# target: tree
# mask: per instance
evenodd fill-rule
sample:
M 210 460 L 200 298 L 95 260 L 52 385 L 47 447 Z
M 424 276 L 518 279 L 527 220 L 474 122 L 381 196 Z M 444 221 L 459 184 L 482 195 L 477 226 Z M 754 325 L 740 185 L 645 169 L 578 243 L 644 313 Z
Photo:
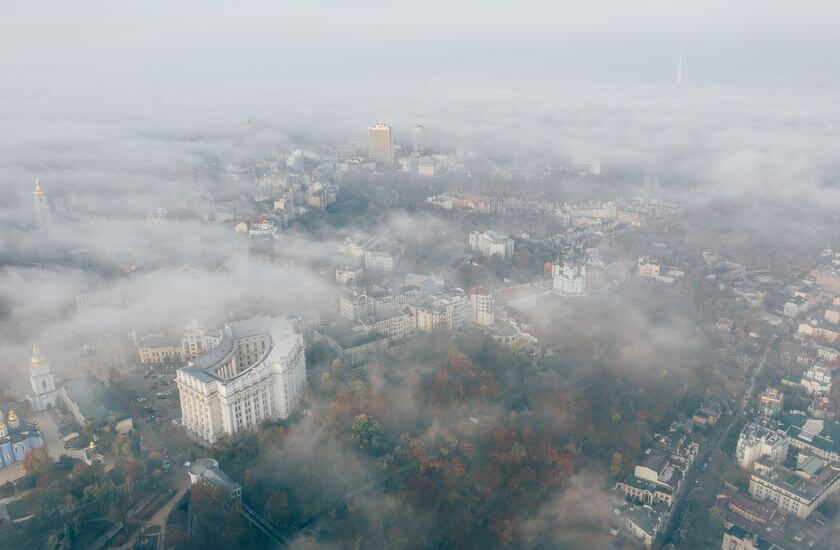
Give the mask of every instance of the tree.
M 365 414 L 359 414 L 354 419 L 352 426 L 353 441 L 356 447 L 374 454 L 382 450 L 383 442 L 383 430 L 381 425 Z
M 136 484 L 138 477 L 140 474 L 140 464 L 136 461 L 127 459 L 123 465 L 124 481 L 124 486 L 128 493 L 129 503 L 133 503 L 133 490 Z
M 610 470 L 610 474 L 616 477 L 620 476 L 622 471 L 623 463 L 623 456 L 621 452 L 614 452 L 612 456 L 612 461 Z
M 49 471 L 51 463 L 49 457 L 44 449 L 30 449 L 24 457 L 23 464 L 24 469 L 27 475 L 41 475 Z

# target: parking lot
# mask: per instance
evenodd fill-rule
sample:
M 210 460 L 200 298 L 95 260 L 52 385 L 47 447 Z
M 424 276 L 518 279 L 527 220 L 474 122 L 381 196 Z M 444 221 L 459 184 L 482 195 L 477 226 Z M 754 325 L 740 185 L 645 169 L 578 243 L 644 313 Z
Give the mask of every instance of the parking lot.
M 159 425 L 165 423 L 173 424 L 180 421 L 181 413 L 177 387 L 174 381 L 177 365 L 141 365 L 132 370 L 131 374 L 124 377 L 125 385 L 136 395 L 130 405 L 137 415 L 142 418 L 151 425 Z

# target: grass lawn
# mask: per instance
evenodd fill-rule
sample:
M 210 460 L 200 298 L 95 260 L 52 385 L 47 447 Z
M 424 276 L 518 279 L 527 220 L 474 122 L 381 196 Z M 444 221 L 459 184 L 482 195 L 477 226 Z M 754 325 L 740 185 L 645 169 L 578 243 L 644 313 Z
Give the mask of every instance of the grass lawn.
M 6 506 L 8 513 L 12 520 L 19 519 L 39 512 L 38 501 L 38 494 L 30 494 L 22 498 L 8 503 Z

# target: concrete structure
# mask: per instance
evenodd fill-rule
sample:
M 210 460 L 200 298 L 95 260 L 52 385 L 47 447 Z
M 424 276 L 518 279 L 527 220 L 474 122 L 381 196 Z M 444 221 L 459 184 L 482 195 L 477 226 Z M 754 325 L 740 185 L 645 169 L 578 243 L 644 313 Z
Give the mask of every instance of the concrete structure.
M 342 317 L 350 321 L 370 316 L 374 314 L 373 301 L 366 292 L 353 288 L 342 288 L 339 293 L 339 309 Z
M 341 265 L 337 267 L 335 272 L 336 276 L 336 283 L 342 286 L 355 285 L 362 271 L 359 267 L 347 265 Z
M 368 156 L 373 159 L 389 164 L 393 164 L 393 152 L 392 131 L 391 127 L 384 123 L 378 123 L 368 127 Z
M 377 247 L 364 250 L 364 260 L 365 270 L 377 273 L 391 273 L 393 270 L 396 256 L 393 252 L 382 247 Z
M 786 459 L 789 445 L 789 438 L 785 435 L 756 423 L 750 423 L 744 426 L 737 443 L 735 454 L 735 459 L 739 466 L 746 470 L 751 470 L 755 461 L 761 457 L 767 457 L 774 463 L 781 463 Z
M 181 342 L 182 350 L 181 356 L 184 361 L 192 361 L 200 357 L 208 352 L 220 342 L 221 338 L 221 331 L 207 332 L 202 323 L 195 319 L 191 319 L 185 327 Z
M 470 232 L 469 237 L 469 245 L 472 250 L 484 256 L 489 257 L 496 256 L 503 260 L 511 257 L 514 251 L 514 240 L 507 235 L 491 230 L 482 233 L 475 231 Z
M 736 525 L 733 525 L 724 532 L 721 550 L 783 550 L 783 548 L 772 543 Z
M 493 293 L 486 289 L 474 287 L 467 290 L 468 302 L 468 313 L 469 321 L 475 324 L 487 326 L 495 323 L 495 299 Z
M 674 491 L 668 487 L 662 486 L 655 482 L 639 478 L 634 475 L 629 475 L 623 481 L 618 483 L 617 487 L 623 492 L 626 497 L 644 504 L 653 505 L 657 503 L 662 503 L 669 507 L 673 504 Z
M 291 322 L 282 318 L 256 317 L 226 325 L 218 345 L 202 357 L 177 371 L 176 379 L 181 400 L 182 416 L 185 428 L 193 435 L 206 443 L 213 444 L 224 435 L 233 435 L 271 418 L 287 418 L 302 399 L 306 381 L 304 345 L 303 337 Z
M 173 339 L 168 339 L 159 335 L 149 335 L 141 338 L 137 341 L 137 349 L 141 364 L 162 364 L 174 362 L 183 362 L 184 359 L 182 343 L 178 342 Z
M 808 451 L 821 458 L 831 461 L 840 461 L 840 422 L 813 418 L 809 418 L 800 413 L 782 414 L 779 420 L 779 430 L 785 433 L 790 439 L 790 445 L 798 449 Z
M 625 522 L 624 526 L 630 534 L 641 540 L 646 548 L 650 548 L 661 526 L 661 517 L 649 506 L 635 507 L 634 505 L 623 510 Z
M 33 410 L 37 412 L 57 406 L 57 391 L 53 375 L 49 364 L 37 345 L 33 344 L 32 355 L 30 359 L 30 382 L 32 390 L 27 396 Z
M 241 501 L 242 487 L 228 476 L 225 472 L 220 469 L 217 460 L 210 458 L 201 458 L 191 463 L 188 468 L 188 473 L 191 485 L 202 484 L 212 488 L 224 496 L 225 504 L 228 505 L 235 501 Z
M 826 498 L 840 489 L 840 463 L 823 461 L 814 469 L 795 471 L 773 462 L 765 457 L 756 461 L 755 470 L 750 477 L 749 493 L 759 499 L 775 501 L 781 510 L 804 518 L 811 514 Z
M 408 306 L 414 319 L 413 323 L 417 330 L 428 331 L 442 329 L 452 329 L 462 327 L 468 318 L 468 296 L 458 289 L 433 294 L 422 305 Z
M 759 398 L 759 410 L 762 415 L 767 418 L 775 418 L 779 416 L 781 412 L 784 399 L 784 393 L 777 389 L 771 387 L 762 392 Z
M 96 377 L 91 376 L 66 380 L 59 391 L 59 397 L 72 413 L 78 423 L 83 426 L 89 421 L 100 427 L 107 426 L 113 416 L 116 421 L 116 430 L 120 433 L 126 433 L 133 428 L 133 422 L 128 410 L 112 390 Z

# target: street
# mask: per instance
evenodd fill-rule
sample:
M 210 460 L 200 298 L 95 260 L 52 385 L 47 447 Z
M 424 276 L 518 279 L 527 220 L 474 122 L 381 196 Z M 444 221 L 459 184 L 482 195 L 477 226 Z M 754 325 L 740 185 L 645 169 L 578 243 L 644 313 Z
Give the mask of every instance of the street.
M 713 450 L 719 448 L 729 435 L 732 428 L 738 421 L 744 417 L 744 411 L 752 399 L 755 388 L 755 379 L 761 373 L 768 357 L 767 342 L 763 342 L 761 359 L 757 363 L 753 362 L 746 374 L 746 382 L 744 390 L 736 401 L 737 409 L 726 418 L 724 426 L 719 426 L 712 442 L 700 453 L 686 473 L 684 481 L 684 489 L 678 497 L 674 505 L 673 512 L 665 529 L 659 539 L 658 548 L 663 547 L 672 541 L 674 535 L 678 530 L 682 522 L 690 495 L 695 488 L 704 483 L 705 469 L 699 469 L 701 463 L 706 463 Z

